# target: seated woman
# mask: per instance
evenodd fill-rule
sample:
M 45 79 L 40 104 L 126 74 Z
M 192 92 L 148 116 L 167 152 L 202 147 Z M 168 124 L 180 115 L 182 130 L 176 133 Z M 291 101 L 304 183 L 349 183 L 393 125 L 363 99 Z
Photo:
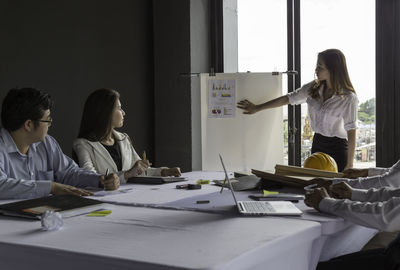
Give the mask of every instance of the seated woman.
M 121 183 L 125 183 L 129 178 L 144 174 L 150 176 L 181 176 L 179 167 L 169 168 L 168 167 L 154 168 L 150 167 L 151 164 L 144 156 L 143 161 L 136 152 L 134 148 L 131 140 L 127 134 L 116 131 L 115 128 L 119 128 L 123 126 L 125 112 L 122 110 L 118 92 L 111 89 L 99 89 L 90 94 L 85 103 L 80 129 L 78 137 L 73 143 L 73 149 L 77 157 L 80 167 L 105 175 L 108 169 L 110 173 L 117 173 L 121 180 Z

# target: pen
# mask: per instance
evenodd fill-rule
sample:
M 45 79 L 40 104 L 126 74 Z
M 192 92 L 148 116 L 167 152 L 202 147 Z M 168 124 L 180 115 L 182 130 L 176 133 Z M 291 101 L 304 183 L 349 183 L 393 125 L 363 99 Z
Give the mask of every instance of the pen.
M 147 160 L 146 153 L 144 150 L 142 156 L 143 161 L 146 161 Z M 145 176 L 147 176 L 147 168 L 144 172 Z
M 310 184 L 312 185 L 305 186 L 304 189 L 306 194 L 308 194 L 313 193 L 313 189 L 318 187 L 318 185 L 316 184 Z
M 105 181 L 108 176 L 109 172 L 109 170 L 107 167 L 104 180 Z M 105 182 L 104 185 L 104 190 L 106 190 L 105 186 Z

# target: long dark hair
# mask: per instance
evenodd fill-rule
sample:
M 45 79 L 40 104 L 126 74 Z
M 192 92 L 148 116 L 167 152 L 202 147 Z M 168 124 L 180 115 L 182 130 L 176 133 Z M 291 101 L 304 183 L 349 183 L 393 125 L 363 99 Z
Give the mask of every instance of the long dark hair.
M 318 54 L 318 59 L 322 60 L 327 68 L 330 74 L 330 79 L 332 87 L 336 95 L 343 95 L 347 93 L 343 91 L 350 91 L 355 92 L 348 73 L 346 61 L 344 54 L 340 50 L 336 49 L 328 49 Z M 322 82 L 316 81 L 310 89 L 309 94 L 312 98 L 319 98 L 319 94 L 318 89 Z
M 114 109 L 116 102 L 120 96 L 118 92 L 112 89 L 103 88 L 96 90 L 89 95 L 85 103 L 78 138 L 84 138 L 90 141 L 100 141 L 106 138 L 106 137 L 112 130 L 112 113 Z

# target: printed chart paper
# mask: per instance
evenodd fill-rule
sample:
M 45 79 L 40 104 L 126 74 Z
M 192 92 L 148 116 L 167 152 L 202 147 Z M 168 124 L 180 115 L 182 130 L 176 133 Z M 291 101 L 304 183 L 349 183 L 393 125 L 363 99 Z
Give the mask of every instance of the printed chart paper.
M 236 80 L 221 80 L 209 79 L 209 91 L 208 114 L 209 118 L 234 118 L 236 113 Z

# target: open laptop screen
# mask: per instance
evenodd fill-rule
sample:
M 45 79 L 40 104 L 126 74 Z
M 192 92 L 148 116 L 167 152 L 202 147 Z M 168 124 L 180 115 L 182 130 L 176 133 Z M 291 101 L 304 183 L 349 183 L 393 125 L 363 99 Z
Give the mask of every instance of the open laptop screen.
M 223 160 L 221 154 L 219 154 L 219 155 L 221 162 L 225 175 L 225 179 L 224 183 L 225 182 L 227 181 L 229 185 L 231 191 L 236 205 L 238 205 L 238 204 L 235 194 L 233 190 L 233 188 L 227 173 Z

